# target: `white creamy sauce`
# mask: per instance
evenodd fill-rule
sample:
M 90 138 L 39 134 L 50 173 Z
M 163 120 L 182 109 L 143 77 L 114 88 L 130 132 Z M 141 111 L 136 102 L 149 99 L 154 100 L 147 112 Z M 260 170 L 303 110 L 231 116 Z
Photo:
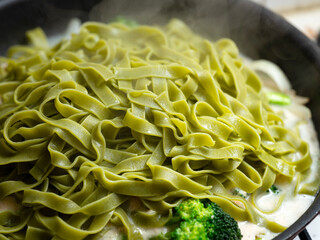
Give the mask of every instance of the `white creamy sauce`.
M 149 238 L 154 237 L 160 235 L 162 233 L 164 234 L 168 232 L 168 229 L 165 227 L 159 227 L 157 228 L 153 228 L 141 229 L 141 233 L 145 240 L 146 239 L 151 239 Z
M 282 193 L 285 197 L 278 210 L 270 214 L 263 214 L 268 220 L 273 221 L 287 227 L 291 225 L 307 210 L 314 200 L 314 196 L 300 194 L 293 196 L 293 190 L 291 184 L 277 184 L 281 190 L 280 195 L 272 194 L 266 194 L 259 199 L 258 203 L 261 208 L 266 211 L 270 210 L 275 206 L 276 206 Z M 283 115 L 284 125 L 289 128 L 298 131 L 301 138 L 309 144 L 310 152 L 313 162 L 310 168 L 310 174 L 307 180 L 307 182 L 319 177 L 318 164 L 319 166 L 319 144 L 313 124 L 310 118 L 310 110 L 303 106 L 295 104 L 289 108 L 285 107 L 273 107 L 273 110 Z M 249 222 L 239 222 L 239 226 L 244 240 L 255 240 L 257 236 L 264 240 L 268 240 L 273 238 L 278 234 L 272 232 L 265 228 Z
M 103 240 L 122 240 L 122 236 L 121 232 L 118 227 L 110 225 L 110 226 L 105 227 L 108 229 L 106 233 L 99 239 Z
M 100 238 L 98 239 L 105 240 L 122 240 L 125 233 L 120 230 L 119 227 L 108 225 L 106 228 L 107 230 L 105 234 Z M 136 230 L 137 232 L 138 230 L 145 240 L 146 238 L 146 240 L 159 235 L 162 233 L 164 234 L 168 231 L 167 227 L 158 227 L 156 228 L 136 228 Z
M 279 209 L 271 214 L 263 214 L 268 220 L 273 221 L 282 225 L 288 227 L 294 223 L 309 207 L 312 203 L 315 197 L 308 195 L 299 194 L 295 196 L 288 197 L 283 201 Z M 257 235 L 264 240 L 271 239 L 277 235 L 277 233 L 274 233 L 263 227 L 254 224 L 249 222 L 239 222 L 240 229 L 243 236 L 243 240 L 255 240 Z M 259 205 L 263 206 L 265 210 L 271 210 L 277 203 L 279 196 L 272 194 L 268 194 L 259 199 Z M 288 189 L 282 189 L 283 193 Z
M 288 227 L 294 223 L 298 217 L 299 217 L 306 211 L 313 201 L 315 197 L 308 195 L 304 195 L 300 194 L 285 200 L 281 205 L 278 211 L 277 211 L 270 215 L 268 215 L 268 219 L 272 221 L 276 222 L 284 226 Z M 268 198 L 262 200 L 265 204 L 268 200 Z
M 269 231 L 265 228 L 249 222 L 239 222 L 239 227 L 243 236 L 243 240 L 248 239 L 255 240 L 256 238 L 256 236 L 258 236 L 264 239 L 270 239 L 274 238 L 277 234 Z

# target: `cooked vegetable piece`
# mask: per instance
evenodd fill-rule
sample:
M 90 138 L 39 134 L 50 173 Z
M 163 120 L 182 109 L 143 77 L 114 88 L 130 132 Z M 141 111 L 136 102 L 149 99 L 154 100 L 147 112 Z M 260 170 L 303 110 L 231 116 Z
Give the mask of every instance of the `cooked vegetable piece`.
M 117 22 L 121 23 L 130 27 L 135 27 L 139 25 L 135 20 L 129 19 L 123 16 L 119 16 L 115 18 L 115 22 Z
M 268 189 L 268 193 L 270 191 L 273 193 L 277 194 L 281 191 L 280 190 L 277 186 L 273 185 Z
M 284 105 L 288 105 L 292 102 L 291 101 L 290 97 L 286 94 L 278 92 L 270 91 L 271 92 L 267 92 L 267 94 L 268 100 L 270 104 Z
M 225 212 L 215 203 L 207 199 L 200 200 L 198 199 L 189 198 L 185 200 L 174 209 L 173 219 L 175 219 L 169 223 L 173 224 L 173 230 L 165 234 L 161 234 L 158 236 L 151 239 L 153 240 L 227 240 L 240 240 L 242 237 L 238 224 L 230 215 Z

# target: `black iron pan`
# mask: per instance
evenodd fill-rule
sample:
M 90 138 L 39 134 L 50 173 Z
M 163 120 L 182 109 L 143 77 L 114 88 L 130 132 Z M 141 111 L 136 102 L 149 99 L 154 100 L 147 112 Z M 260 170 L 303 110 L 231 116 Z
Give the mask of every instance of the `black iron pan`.
M 24 42 L 24 34 L 26 30 L 39 26 L 43 27 L 46 33 L 50 35 L 63 31 L 70 18 L 76 17 L 84 21 L 89 20 L 108 21 L 119 15 L 131 17 L 142 23 L 164 23 L 169 19 L 173 17 L 181 18 L 198 32 L 213 39 L 224 37 L 229 37 L 233 39 L 243 53 L 254 59 L 264 58 L 272 61 L 282 68 L 291 81 L 293 87 L 299 95 L 309 97 L 310 101 L 307 105 L 311 110 L 318 137 L 320 136 L 320 49 L 310 40 L 281 17 L 254 3 L 244 0 L 164 0 L 158 1 L 144 0 L 40 0 L 0 0 L 0 55 L 4 55 L 7 48 L 11 45 Z M 275 240 L 292 239 L 303 230 L 308 223 L 320 213 L 320 194 L 318 193 L 314 202 L 306 212 L 291 226 L 285 231 L 276 237 Z

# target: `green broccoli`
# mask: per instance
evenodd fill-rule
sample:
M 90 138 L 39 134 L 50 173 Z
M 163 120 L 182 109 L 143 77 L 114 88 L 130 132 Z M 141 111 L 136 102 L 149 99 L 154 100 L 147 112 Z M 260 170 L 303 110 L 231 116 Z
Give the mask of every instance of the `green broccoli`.
M 279 194 L 280 192 L 280 190 L 277 186 L 273 185 L 270 187 L 271 188 L 266 191 L 268 192 L 270 191 L 275 194 Z
M 205 207 L 204 202 L 204 200 L 201 201 L 198 199 L 189 198 L 185 200 L 175 208 L 175 215 L 185 221 L 187 221 L 191 219 L 196 219 L 202 221 L 209 218 L 214 214 L 212 209 L 208 207 Z
M 208 239 L 221 240 L 240 240 L 242 237 L 238 224 L 231 216 L 223 211 L 217 204 L 211 202 L 207 204 L 209 208 L 213 209 L 214 214 L 213 215 L 213 219 L 212 217 L 208 219 L 207 220 L 206 224 L 207 228 L 207 233 Z
M 168 224 L 174 228 L 174 230 L 165 234 L 162 234 L 151 239 L 155 240 L 225 240 L 240 240 L 242 237 L 238 224 L 230 215 L 226 213 L 216 204 L 207 199 L 203 200 L 189 198 L 184 201 L 176 207 L 175 207 L 172 219 Z
M 206 228 L 204 224 L 200 222 L 196 219 L 191 219 L 193 220 L 183 221 L 181 222 L 179 227 L 174 230 L 170 235 L 171 238 L 168 239 L 181 240 L 205 240 L 209 239 L 207 237 Z
M 117 16 L 114 20 L 114 22 L 122 23 L 123 24 L 128 26 L 129 27 L 136 27 L 140 25 L 134 20 L 121 16 Z

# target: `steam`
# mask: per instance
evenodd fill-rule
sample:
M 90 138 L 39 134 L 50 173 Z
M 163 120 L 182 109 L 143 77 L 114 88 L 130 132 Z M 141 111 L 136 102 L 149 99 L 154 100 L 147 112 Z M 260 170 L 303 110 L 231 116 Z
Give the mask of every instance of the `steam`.
M 193 0 L 169 0 L 153 1 L 137 0 L 133 1 L 129 0 L 104 0 L 94 7 L 92 9 L 89 15 L 89 19 L 106 23 L 111 21 L 118 16 L 123 16 L 127 18 L 135 20 L 140 24 L 157 25 L 165 25 L 171 18 L 179 18 L 189 25 L 195 32 L 211 39 L 217 39 L 223 37 L 228 37 L 229 23 L 228 25 L 229 17 L 230 5 L 230 1 L 204 0 L 199 1 Z

